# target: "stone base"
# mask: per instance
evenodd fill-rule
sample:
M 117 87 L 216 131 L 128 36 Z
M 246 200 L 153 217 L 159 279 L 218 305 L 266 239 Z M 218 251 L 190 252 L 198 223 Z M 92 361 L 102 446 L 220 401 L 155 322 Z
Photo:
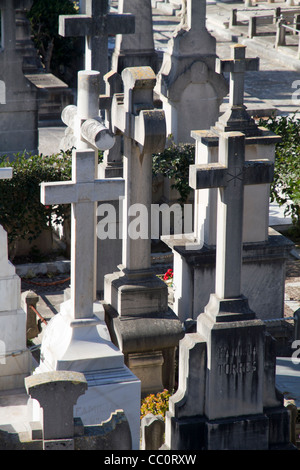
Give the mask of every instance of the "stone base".
M 107 419 L 116 408 L 124 410 L 130 425 L 134 448 L 137 449 L 139 444 L 140 408 L 140 382 L 129 369 L 125 366 L 123 354 L 111 341 L 104 319 L 104 311 L 100 304 L 95 301 L 94 308 L 94 317 L 85 319 L 74 320 L 70 310 L 71 306 L 70 299 L 61 305 L 61 311 L 49 323 L 45 332 L 41 349 L 41 363 L 34 373 L 48 372 L 54 370 L 69 370 L 81 372 L 85 375 L 88 385 L 88 390 L 77 402 L 75 416 L 80 416 L 84 424 L 98 424 Z M 39 421 L 39 416 L 32 420 Z
M 156 276 L 149 269 L 128 272 L 124 269 L 119 272 L 115 272 L 105 276 L 104 287 L 105 291 L 104 295 L 105 303 L 109 304 L 117 311 L 120 316 L 138 316 L 148 314 L 152 314 L 153 312 L 162 313 L 168 311 L 168 290 L 167 285 Z
M 274 410 L 269 416 L 266 414 L 242 416 L 237 418 L 229 418 L 218 420 L 209 421 L 204 416 L 182 419 L 176 419 L 167 412 L 166 423 L 166 433 L 171 431 L 172 435 L 170 446 L 166 446 L 166 449 L 175 450 L 193 451 L 198 450 L 271 450 L 276 448 L 285 449 L 293 449 L 293 446 L 286 440 L 285 436 L 288 435 L 288 412 L 284 409 Z M 285 416 L 284 424 L 279 427 L 285 427 L 283 434 L 277 435 L 277 439 L 274 439 L 273 428 L 273 413 L 276 417 L 275 420 L 280 416 Z
M 179 342 L 184 334 L 181 323 L 173 312 L 169 309 L 164 312 L 152 312 L 148 314 L 141 314 L 138 316 L 120 316 L 116 310 L 110 305 L 103 302 L 106 313 L 106 323 L 108 326 L 112 340 L 122 351 L 124 355 L 126 365 L 138 376 L 142 383 L 142 396 L 152 393 L 156 393 L 161 391 L 165 388 L 171 391 L 174 387 L 175 373 L 175 352 Z
M 250 308 L 255 312 L 257 317 L 263 320 L 267 319 L 282 318 L 284 311 L 284 292 L 285 266 L 288 255 L 294 244 L 273 229 L 269 229 L 269 236 L 267 242 L 244 243 L 243 247 L 242 284 L 242 292 L 248 299 Z M 180 244 L 179 240 L 163 237 L 163 241 L 172 248 L 174 256 L 174 276 L 173 280 L 174 292 L 174 302 L 173 309 L 182 322 L 189 318 L 196 319 L 208 303 L 210 295 L 215 289 L 215 247 L 204 246 L 200 249 L 185 246 L 185 240 Z

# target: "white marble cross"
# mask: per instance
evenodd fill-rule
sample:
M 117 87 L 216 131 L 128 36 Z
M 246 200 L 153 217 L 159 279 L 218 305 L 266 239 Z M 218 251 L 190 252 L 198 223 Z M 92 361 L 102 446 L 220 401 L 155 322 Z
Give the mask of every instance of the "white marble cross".
M 153 98 L 153 89 L 155 85 L 156 78 L 152 69 L 148 66 L 128 68 L 121 73 L 124 85 L 124 94 L 116 94 L 113 99 L 112 106 L 112 131 L 120 130 L 124 137 L 124 161 L 123 176 L 126 182 L 123 212 L 123 229 L 127 231 L 123 235 L 123 266 L 129 270 L 150 269 L 151 261 L 150 213 L 152 198 L 152 153 L 164 151 L 166 135 L 166 125 L 164 111 L 159 109 L 154 109 Z M 137 204 L 143 212 L 140 216 L 146 230 L 144 234 L 137 238 L 127 233 L 131 225 L 132 219 L 136 215 L 133 211 Z
M 216 278 L 215 293 L 219 299 L 229 299 L 238 298 L 242 295 L 241 288 L 242 244 L 244 189 L 245 185 L 254 185 L 271 183 L 273 179 L 274 165 L 271 160 L 261 160 L 245 161 L 245 135 L 240 132 L 220 133 L 219 150 L 219 163 L 192 165 L 190 169 L 190 186 L 195 189 L 214 188 L 219 188 L 218 195 L 217 220 L 216 265 Z
M 85 57 L 85 69 L 100 71 L 102 78 L 108 71 L 108 36 L 118 34 L 127 34 L 134 33 L 135 25 L 135 20 L 133 15 L 127 14 L 109 13 L 109 4 L 108 0 L 86 0 L 85 14 L 73 15 L 60 15 L 59 20 L 59 34 L 64 37 L 76 37 L 83 36 L 86 38 Z M 104 92 L 104 83 L 102 80 L 101 87 L 101 93 Z
M 41 183 L 41 202 L 46 205 L 63 204 L 71 204 L 71 294 L 72 312 L 74 312 L 74 319 L 93 318 L 93 304 L 96 299 L 96 278 L 95 274 L 96 264 L 96 203 L 118 199 L 124 194 L 124 180 L 117 178 L 98 180 L 96 178 L 98 163 L 98 159 L 93 150 L 84 149 L 77 151 L 73 150 L 72 165 L 72 181 L 48 183 Z

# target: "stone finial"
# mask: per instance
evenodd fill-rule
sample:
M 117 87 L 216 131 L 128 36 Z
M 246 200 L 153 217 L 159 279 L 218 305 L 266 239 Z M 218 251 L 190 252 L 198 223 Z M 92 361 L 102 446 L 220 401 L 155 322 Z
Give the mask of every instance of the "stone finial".
M 86 379 L 82 373 L 70 371 L 54 371 L 33 375 L 25 378 L 25 385 L 27 393 L 34 399 L 38 401 L 43 411 L 43 440 L 73 438 L 74 434 L 74 426 L 73 407 L 76 403 L 79 397 L 85 393 L 88 387 Z

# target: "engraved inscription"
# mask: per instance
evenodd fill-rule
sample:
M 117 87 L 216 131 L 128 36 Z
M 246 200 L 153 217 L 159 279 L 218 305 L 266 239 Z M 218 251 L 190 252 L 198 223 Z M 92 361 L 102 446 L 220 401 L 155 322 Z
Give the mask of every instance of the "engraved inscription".
M 257 367 L 257 354 L 256 347 L 252 345 L 248 344 L 247 346 L 241 346 L 241 345 L 231 349 L 227 347 L 218 347 L 218 369 L 219 375 L 224 374 L 228 375 L 232 375 L 250 373 L 256 371 Z

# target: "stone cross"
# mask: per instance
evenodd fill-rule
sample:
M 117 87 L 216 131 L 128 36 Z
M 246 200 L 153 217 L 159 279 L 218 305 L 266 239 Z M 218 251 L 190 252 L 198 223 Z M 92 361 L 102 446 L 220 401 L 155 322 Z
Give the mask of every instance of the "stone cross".
M 135 23 L 134 15 L 128 14 L 109 13 L 109 4 L 108 0 L 86 0 L 85 14 L 73 15 L 60 15 L 59 20 L 59 34 L 64 37 L 76 37 L 83 36 L 86 38 L 85 57 L 85 70 L 92 70 L 101 71 L 102 78 L 108 71 L 108 35 L 125 34 L 134 33 Z M 101 86 L 101 92 L 104 92 L 104 84 L 102 81 Z
M 62 148 L 68 149 L 73 146 L 79 149 L 89 148 L 93 147 L 95 151 L 105 149 L 111 148 L 114 144 L 115 139 L 108 128 L 105 127 L 99 115 L 99 99 L 101 75 L 98 71 L 80 71 L 78 74 L 78 91 L 77 106 L 73 105 L 67 106 L 62 112 L 62 120 L 67 126 L 63 140 L 61 144 Z
M 124 181 L 117 178 L 111 179 L 97 180 L 98 159 L 94 151 L 87 149 L 73 151 L 72 162 L 72 182 L 41 183 L 41 202 L 46 205 L 59 204 L 71 204 L 71 301 L 75 319 L 93 317 L 93 304 L 96 299 L 95 273 L 96 239 L 96 202 L 109 201 L 117 199 L 124 193 Z
M 257 133 L 257 127 L 250 118 L 246 110 L 244 103 L 244 89 L 245 71 L 257 71 L 259 67 L 259 58 L 246 58 L 245 55 L 246 46 L 239 44 L 231 46 L 232 58 L 227 60 L 222 60 L 218 59 L 216 65 L 216 71 L 219 73 L 226 72 L 230 72 L 229 103 L 229 109 L 220 119 L 216 126 L 218 128 L 222 128 L 223 131 L 245 130 L 247 134 L 253 132 Z M 241 126 L 245 128 L 244 130 Z
M 217 217 L 216 270 L 215 293 L 218 299 L 228 300 L 241 298 L 242 237 L 243 223 L 244 189 L 246 185 L 254 185 L 271 183 L 273 178 L 274 164 L 268 160 L 253 160 L 245 161 L 245 135 L 240 132 L 220 133 L 219 154 L 219 162 L 206 165 L 191 165 L 190 170 L 190 186 L 195 189 L 214 188 L 219 188 L 218 195 Z
M 124 137 L 124 171 L 123 176 L 126 182 L 123 212 L 123 227 L 126 232 L 134 216 L 131 212 L 135 205 L 139 204 L 140 208 L 145 208 L 143 221 L 148 228 L 147 234 L 137 239 L 123 232 L 123 264 L 128 270 L 149 269 L 151 264 L 151 241 L 149 221 L 152 196 L 152 153 L 163 151 L 165 144 L 166 132 L 164 110 L 154 109 L 153 98 L 153 89 L 155 85 L 156 78 L 152 69 L 148 66 L 128 68 L 121 73 L 124 85 L 124 94 L 115 94 L 112 105 L 112 115 L 113 131 L 120 130 Z
M 71 301 L 75 319 L 91 317 L 93 313 L 93 304 L 96 299 L 96 278 L 95 274 L 96 240 L 96 203 L 118 199 L 124 193 L 124 181 L 119 178 L 98 180 L 98 152 L 92 148 L 105 150 L 111 147 L 114 141 L 110 133 L 97 119 L 97 113 L 99 113 L 99 87 L 100 73 L 93 71 L 83 71 L 78 73 L 78 108 L 73 106 L 65 108 L 63 114 L 68 116 L 65 120 L 74 130 L 75 135 L 81 135 L 77 143 L 77 150 L 73 150 L 72 163 L 72 181 L 48 183 L 41 183 L 41 200 L 44 205 L 61 204 L 71 204 L 71 221 L 72 225 L 71 248 Z

